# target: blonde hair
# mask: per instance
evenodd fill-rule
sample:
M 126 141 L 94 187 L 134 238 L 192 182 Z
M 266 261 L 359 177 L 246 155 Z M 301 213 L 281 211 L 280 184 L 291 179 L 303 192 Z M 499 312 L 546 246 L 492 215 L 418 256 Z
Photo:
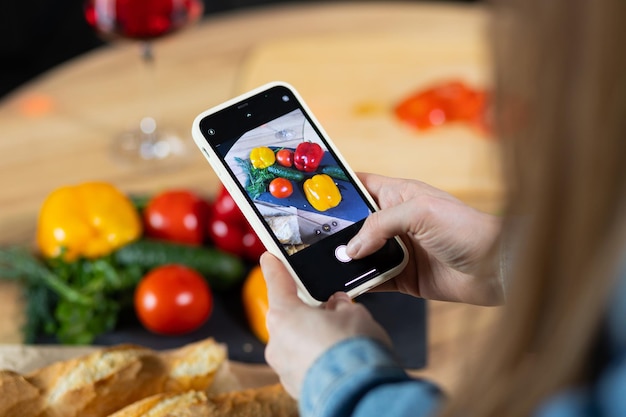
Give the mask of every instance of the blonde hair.
M 509 192 L 507 215 L 503 236 L 513 259 L 507 305 L 491 341 L 444 412 L 448 415 L 508 417 L 527 416 L 546 398 L 564 388 L 593 379 L 594 358 L 611 289 L 626 254 L 626 56 L 623 50 L 626 39 L 626 0 L 501 0 L 492 2 L 495 73 L 496 130 L 503 143 L 503 160 Z

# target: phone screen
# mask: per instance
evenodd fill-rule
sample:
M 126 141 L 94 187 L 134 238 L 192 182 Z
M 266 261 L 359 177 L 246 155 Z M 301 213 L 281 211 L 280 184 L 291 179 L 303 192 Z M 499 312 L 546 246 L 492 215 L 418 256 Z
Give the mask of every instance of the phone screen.
M 203 118 L 200 122 L 200 130 L 244 195 L 291 265 L 311 296 L 322 303 L 336 291 L 348 291 L 398 265 L 403 259 L 403 252 L 395 240 L 389 240 L 383 249 L 365 259 L 352 260 L 345 253 L 346 244 L 356 233 L 374 209 L 355 183 L 330 144 L 291 90 L 282 86 L 277 86 Z

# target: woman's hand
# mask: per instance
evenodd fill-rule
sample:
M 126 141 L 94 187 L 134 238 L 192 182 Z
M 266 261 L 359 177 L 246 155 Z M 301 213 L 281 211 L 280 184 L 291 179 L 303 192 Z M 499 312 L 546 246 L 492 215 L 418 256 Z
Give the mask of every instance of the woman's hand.
M 268 252 L 261 256 L 260 262 L 267 285 L 269 305 L 266 321 L 270 336 L 265 352 L 266 361 L 278 374 L 286 390 L 297 399 L 306 372 L 316 358 L 333 345 L 343 340 L 357 336 L 371 337 L 391 346 L 390 339 L 379 324 L 375 322 L 365 307 L 357 303 L 353 303 L 345 293 L 335 293 L 322 308 L 310 307 L 299 299 L 295 282 L 280 261 Z
M 361 180 L 381 206 L 381 211 L 370 216 L 357 236 L 348 245 L 348 254 L 355 258 L 366 256 L 382 246 L 387 238 L 400 235 L 409 249 L 410 263 L 400 275 L 377 288 L 385 290 L 395 290 L 429 299 L 450 300 L 479 304 L 494 304 L 500 301 L 502 291 L 499 280 L 494 277 L 481 275 L 484 257 L 490 249 L 500 230 L 500 221 L 495 217 L 476 211 L 446 193 L 416 181 L 394 179 L 362 173 Z M 266 320 L 270 336 L 265 352 L 266 360 L 278 374 L 287 391 L 297 399 L 306 371 L 323 352 L 340 341 L 357 336 L 369 337 L 390 345 L 390 338 L 363 306 L 352 302 L 345 293 L 335 293 L 322 308 L 311 308 L 298 298 L 296 284 L 281 262 L 269 253 L 265 253 L 260 260 L 268 289 L 269 309 Z
M 410 258 L 408 265 L 400 275 L 378 287 L 377 290 L 394 290 L 428 299 L 462 302 L 483 305 L 499 304 L 502 299 L 502 288 L 495 265 L 489 272 L 483 261 L 500 232 L 500 220 L 496 217 L 477 211 L 444 192 L 417 181 L 389 178 L 371 174 L 359 174 L 360 179 L 378 203 L 381 210 L 369 216 L 361 230 L 348 244 L 348 255 L 355 259 L 364 257 L 383 246 L 386 240 L 396 235 L 401 237 L 407 246 Z

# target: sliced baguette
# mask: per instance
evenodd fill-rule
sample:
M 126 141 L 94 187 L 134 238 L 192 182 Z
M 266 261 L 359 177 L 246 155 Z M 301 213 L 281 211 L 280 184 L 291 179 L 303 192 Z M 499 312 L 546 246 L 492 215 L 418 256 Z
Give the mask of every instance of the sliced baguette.
M 226 360 L 226 349 L 212 340 L 194 344 L 190 344 L 174 350 L 164 352 L 162 358 L 168 369 L 168 377 L 165 382 L 164 392 L 181 392 L 189 390 L 205 390 L 212 385 L 218 370 Z
M 0 373 L 0 410 L 20 409 L 19 415 L 25 417 L 64 417 L 87 416 L 95 417 L 106 416 L 126 406 L 149 396 L 164 392 L 183 392 L 191 389 L 204 390 L 209 388 L 218 369 L 226 359 L 226 349 L 211 338 L 167 352 L 160 352 L 134 345 L 120 345 L 102 349 L 78 358 L 55 363 L 23 376 L 13 373 Z M 30 394 L 10 397 L 12 392 L 18 389 Z M 0 416 L 12 414 L 0 413 Z
M 298 417 L 297 403 L 283 388 L 280 384 L 266 386 L 208 396 L 205 392 L 193 391 L 176 394 L 171 393 L 159 394 L 147 398 L 131 405 L 113 414 L 108 417 Z
M 29 382 L 24 376 L 18 373 L 10 371 L 0 371 L 0 416 L 37 416 L 42 408 L 41 402 L 40 390 Z

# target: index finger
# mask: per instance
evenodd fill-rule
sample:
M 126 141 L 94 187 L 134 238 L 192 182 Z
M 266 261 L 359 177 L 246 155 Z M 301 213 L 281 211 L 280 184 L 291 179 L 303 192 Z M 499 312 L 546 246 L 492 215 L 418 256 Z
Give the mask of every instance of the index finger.
M 299 302 L 297 291 L 297 287 L 293 279 L 281 261 L 269 252 L 265 252 L 260 259 L 260 263 L 266 283 L 268 296 L 268 301 L 270 306 L 293 302 Z
M 382 176 L 375 174 L 363 172 L 358 172 L 357 176 L 363 185 L 376 201 L 378 202 L 380 191 L 384 186 L 386 178 Z

